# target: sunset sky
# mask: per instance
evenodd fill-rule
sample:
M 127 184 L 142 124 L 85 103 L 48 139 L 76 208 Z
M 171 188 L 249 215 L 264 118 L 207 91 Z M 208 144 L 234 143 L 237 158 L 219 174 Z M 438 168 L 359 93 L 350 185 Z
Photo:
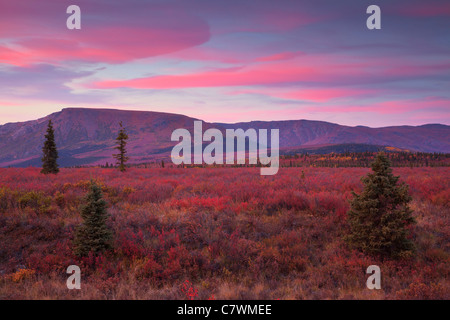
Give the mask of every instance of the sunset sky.
M 436 123 L 450 124 L 450 1 L 334 0 L 325 1 L 201 0 L 126 1 L 0 0 L 0 124 L 35 119 L 68 107 L 110 108 L 178 113 L 213 122 L 235 122 L 255 120 L 286 120 L 301 119 L 320 120 L 349 125 L 385 126 Z M 366 25 L 366 8 L 372 4 L 380 5 L 382 30 L 367 30 Z M 81 7 L 81 30 L 67 30 L 66 25 L 66 9 L 71 3 Z

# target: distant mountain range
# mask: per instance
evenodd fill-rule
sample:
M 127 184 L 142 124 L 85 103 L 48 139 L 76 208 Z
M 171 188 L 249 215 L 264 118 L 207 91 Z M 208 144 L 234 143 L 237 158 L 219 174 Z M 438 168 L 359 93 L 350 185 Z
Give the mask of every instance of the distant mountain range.
M 41 150 L 47 125 L 49 118 L 53 121 L 60 158 L 59 162 L 61 166 L 89 165 L 111 163 L 113 162 L 112 156 L 120 121 L 122 121 L 129 135 L 128 150 L 129 155 L 135 163 L 170 157 L 171 148 L 177 143 L 169 140 L 174 129 L 185 128 L 192 132 L 194 119 L 183 115 L 157 112 L 116 110 L 108 109 L 67 108 L 37 120 L 15 123 L 9 123 L 0 126 L 0 167 L 15 166 L 19 167 L 30 166 L 40 166 Z M 351 127 L 321 121 L 299 120 L 290 120 L 286 121 L 255 121 L 232 124 L 203 122 L 203 130 L 216 127 L 222 131 L 229 128 L 280 129 L 280 153 L 308 152 L 313 153 L 321 153 L 351 151 L 374 151 L 379 149 L 450 153 L 450 126 L 438 124 L 430 124 L 419 126 L 395 126 L 379 128 L 372 128 L 361 126 Z

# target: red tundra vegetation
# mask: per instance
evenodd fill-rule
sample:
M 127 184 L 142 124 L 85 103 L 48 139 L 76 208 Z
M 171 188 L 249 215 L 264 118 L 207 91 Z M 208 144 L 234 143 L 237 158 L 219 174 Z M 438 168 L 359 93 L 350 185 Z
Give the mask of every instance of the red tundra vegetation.
M 260 176 L 258 168 L 130 168 L 124 173 L 111 169 L 96 168 L 62 169 L 58 175 L 41 175 L 38 168 L 14 169 L 0 169 L 0 299 L 211 299 L 369 299 L 449 299 L 450 180 L 448 167 L 394 168 L 394 173 L 409 185 L 413 200 L 411 204 L 417 223 L 411 233 L 417 249 L 415 257 L 405 260 L 382 260 L 348 249 L 342 238 L 348 227 L 346 218 L 352 191 L 361 192 L 360 178 L 368 173 L 369 168 L 281 168 L 276 176 Z M 110 212 L 109 226 L 114 232 L 114 249 L 101 255 L 78 258 L 72 252 L 73 231 L 81 222 L 80 207 L 92 179 L 101 187 Z M 381 290 L 366 289 L 366 268 L 373 263 L 381 268 Z M 70 264 L 81 267 L 81 290 L 68 290 L 66 269 Z

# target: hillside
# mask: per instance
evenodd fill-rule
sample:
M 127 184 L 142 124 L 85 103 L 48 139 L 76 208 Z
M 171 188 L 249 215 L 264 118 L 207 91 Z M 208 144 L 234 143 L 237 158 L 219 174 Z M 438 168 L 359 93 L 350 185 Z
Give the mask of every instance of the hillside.
M 157 158 L 168 157 L 171 149 L 175 143 L 170 141 L 171 132 L 178 128 L 185 128 L 192 131 L 194 119 L 183 115 L 157 112 L 98 109 L 67 108 L 43 118 L 31 121 L 0 125 L 0 166 L 40 166 L 41 149 L 48 120 L 53 120 L 57 144 L 60 154 L 60 166 L 86 165 L 112 162 L 113 149 L 120 121 L 124 123 L 129 135 L 128 151 L 134 162 L 143 162 Z M 228 128 L 280 129 L 280 150 L 287 150 L 355 144 L 364 149 L 364 145 L 375 146 L 386 146 L 413 151 L 450 153 L 450 126 L 435 124 L 419 126 L 400 126 L 377 128 L 344 126 L 327 122 L 303 120 L 290 120 L 286 121 L 256 121 L 232 124 L 204 122 L 203 130 L 213 127 L 223 131 Z M 323 150 L 342 150 L 342 147 L 332 148 L 328 147 Z

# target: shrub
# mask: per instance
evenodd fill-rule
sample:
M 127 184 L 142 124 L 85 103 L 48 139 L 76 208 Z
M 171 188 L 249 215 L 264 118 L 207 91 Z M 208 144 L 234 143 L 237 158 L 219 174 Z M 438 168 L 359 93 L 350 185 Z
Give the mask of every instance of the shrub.
M 35 273 L 35 271 L 30 269 L 20 269 L 13 274 L 11 276 L 12 281 L 18 283 L 16 282 L 21 282 L 21 281 L 32 277 Z

